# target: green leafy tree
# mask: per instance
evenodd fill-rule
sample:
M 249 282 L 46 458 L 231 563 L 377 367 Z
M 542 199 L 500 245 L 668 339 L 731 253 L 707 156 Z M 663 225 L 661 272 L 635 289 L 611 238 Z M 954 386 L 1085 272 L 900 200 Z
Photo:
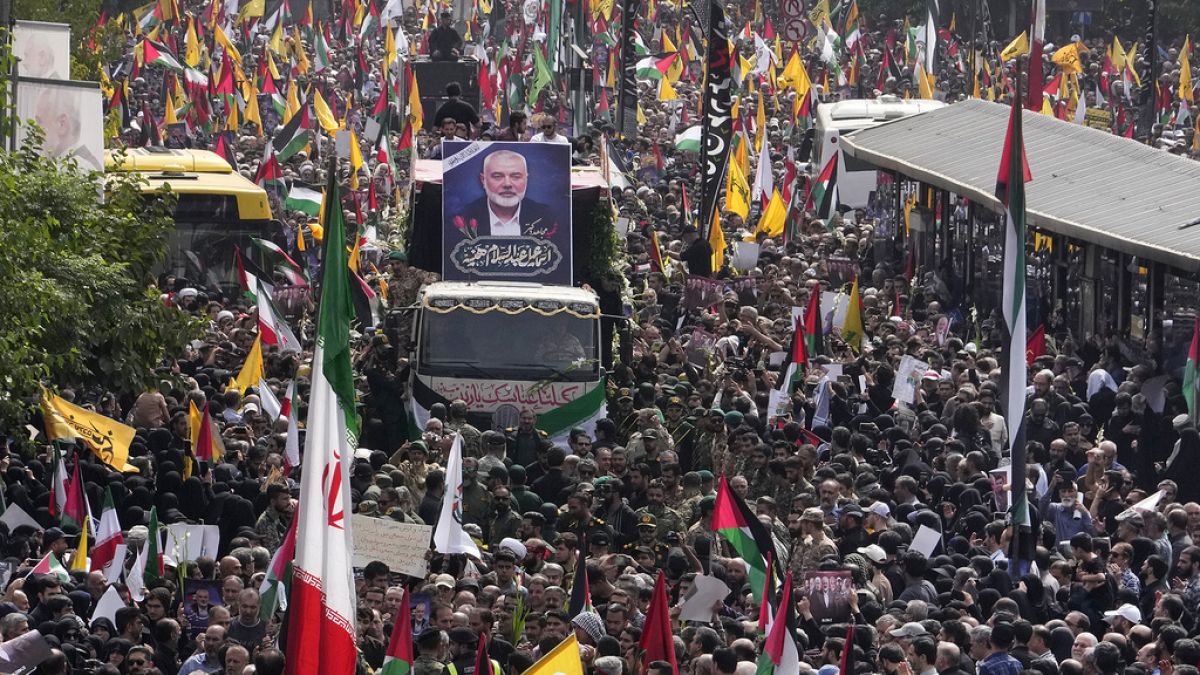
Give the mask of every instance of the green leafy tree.
M 41 386 L 95 388 L 135 394 L 163 379 L 158 370 L 164 356 L 179 353 L 184 344 L 201 334 L 199 323 L 180 310 L 163 305 L 151 283 L 153 270 L 165 254 L 167 237 L 172 224 L 173 198 L 165 192 L 146 198 L 134 174 L 88 172 L 69 162 L 47 160 L 40 151 L 37 131 L 17 152 L 0 151 L 0 252 L 0 371 L 0 429 L 17 427 L 32 410 Z

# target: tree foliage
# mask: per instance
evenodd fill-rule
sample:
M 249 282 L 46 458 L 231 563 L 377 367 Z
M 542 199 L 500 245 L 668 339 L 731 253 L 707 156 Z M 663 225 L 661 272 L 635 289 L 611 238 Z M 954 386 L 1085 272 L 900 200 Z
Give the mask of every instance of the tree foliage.
M 154 268 L 165 254 L 174 200 L 166 192 L 146 200 L 134 174 L 105 175 L 80 169 L 75 163 L 47 160 L 38 149 L 38 132 L 16 152 L 0 151 L 0 252 L 0 385 L 0 428 L 12 428 L 31 410 L 41 386 L 97 388 L 133 394 L 156 382 L 156 369 L 164 355 L 178 353 L 184 344 L 200 334 L 199 325 L 184 312 L 165 306 L 149 282 Z

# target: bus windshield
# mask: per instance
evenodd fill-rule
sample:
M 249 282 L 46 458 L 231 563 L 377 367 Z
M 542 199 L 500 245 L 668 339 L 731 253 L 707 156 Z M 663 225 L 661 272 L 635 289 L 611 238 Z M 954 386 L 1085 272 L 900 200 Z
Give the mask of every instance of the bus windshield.
M 423 314 L 418 372 L 424 375 L 484 379 L 590 381 L 598 379 L 599 365 L 596 350 L 597 320 L 577 317 L 565 312 L 549 316 L 528 310 L 515 314 L 493 311 L 477 314 L 462 307 L 443 313 L 428 310 Z

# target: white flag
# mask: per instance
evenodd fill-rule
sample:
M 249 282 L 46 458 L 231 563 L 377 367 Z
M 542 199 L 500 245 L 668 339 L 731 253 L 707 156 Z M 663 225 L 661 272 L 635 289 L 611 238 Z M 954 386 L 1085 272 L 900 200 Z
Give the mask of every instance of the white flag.
M 446 487 L 441 511 L 434 534 L 434 542 L 435 550 L 444 554 L 465 553 L 477 558 L 481 558 L 479 550 L 474 541 L 464 532 L 462 505 L 463 492 L 462 479 L 462 436 L 456 433 L 448 459 L 446 473 Z

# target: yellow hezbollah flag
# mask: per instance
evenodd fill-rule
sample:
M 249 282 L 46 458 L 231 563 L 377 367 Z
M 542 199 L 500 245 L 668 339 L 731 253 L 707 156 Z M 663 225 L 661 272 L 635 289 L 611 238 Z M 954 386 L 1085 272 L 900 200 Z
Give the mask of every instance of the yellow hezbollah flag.
M 200 64 L 201 58 L 200 45 L 195 26 L 195 18 L 189 15 L 186 35 L 185 40 L 185 64 L 194 68 Z
M 856 352 L 860 351 L 864 333 L 859 286 L 857 275 L 855 275 L 852 285 L 847 312 L 841 331 L 841 335 L 844 341 Z
M 783 234 L 787 213 L 787 209 L 778 189 L 774 189 L 772 196 L 765 211 L 759 221 L 756 233 L 763 233 L 770 237 L 776 237 Z
M 255 340 L 242 368 L 234 383 L 236 389 L 243 394 L 251 387 L 258 386 L 264 375 L 261 341 L 261 335 Z
M 726 200 L 726 209 L 737 214 L 744 220 L 748 219 L 749 211 L 749 201 L 750 187 L 737 162 L 732 162 L 729 167 L 730 179 L 727 187 Z
M 720 225 L 718 212 L 714 210 L 713 218 L 708 235 L 708 239 L 712 250 L 711 262 L 713 271 L 717 272 L 724 266 L 725 258 L 726 240 L 722 229 Z
M 189 440 L 193 449 L 197 444 L 203 417 L 200 411 L 196 406 L 194 401 L 189 401 L 189 411 L 188 415 L 189 425 Z
M 754 144 L 756 152 L 761 152 L 763 145 L 763 141 L 765 136 L 766 122 L 765 107 L 761 89 L 758 93 L 755 126 L 756 124 Z
M 1029 45 L 1026 32 L 1023 32 L 1012 40 L 1006 48 L 1001 52 L 1001 60 L 1008 61 L 1029 53 Z
M 242 56 L 218 24 L 213 25 L 213 33 L 215 42 L 220 45 L 235 63 L 241 64 L 242 60 Z
M 265 0 L 249 0 L 240 10 L 238 14 L 238 19 L 243 22 L 248 18 L 261 18 L 265 12 Z
M 1062 73 L 1069 74 L 1075 74 L 1081 72 L 1078 44 L 1073 43 L 1057 50 L 1052 57 L 1052 61 L 1061 67 Z
M 77 406 L 56 395 L 43 395 L 42 403 L 43 413 L 48 416 L 56 416 L 56 424 L 47 425 L 47 429 L 64 430 L 59 421 L 68 429 L 68 437 L 81 437 L 99 459 L 112 468 L 125 472 L 138 472 L 137 468 L 128 464 L 128 453 L 130 444 L 135 434 L 134 429 L 102 415 Z
M 528 669 L 521 675 L 583 675 L 583 668 L 576 637 L 572 634 Z
M 359 189 L 359 174 L 364 164 L 364 162 L 359 142 L 353 129 L 349 129 L 345 131 L 350 135 L 350 162 L 351 166 L 350 179 L 350 185 L 351 189 L 355 190 Z M 352 259 L 352 266 L 357 273 L 357 265 L 358 257 L 356 254 Z M 356 238 L 356 250 L 360 240 L 362 239 Z
M 668 101 L 677 100 L 678 96 L 676 90 L 671 85 L 670 80 L 665 78 L 660 81 L 660 87 L 658 101 Z
M 313 88 L 313 97 L 314 107 L 319 123 L 326 132 L 332 133 L 338 129 L 338 123 L 330 108 L 322 96 L 319 90 Z
M 69 571 L 88 571 L 88 522 L 91 518 L 85 517 L 82 523 L 81 533 L 77 548 L 71 559 L 71 563 L 69 567 Z
M 1193 102 L 1193 88 L 1189 54 L 1191 49 L 1190 36 L 1185 37 L 1184 45 L 1180 52 L 1179 59 L 1180 70 L 1179 83 L 1179 95 L 1181 99 L 1191 103 Z

